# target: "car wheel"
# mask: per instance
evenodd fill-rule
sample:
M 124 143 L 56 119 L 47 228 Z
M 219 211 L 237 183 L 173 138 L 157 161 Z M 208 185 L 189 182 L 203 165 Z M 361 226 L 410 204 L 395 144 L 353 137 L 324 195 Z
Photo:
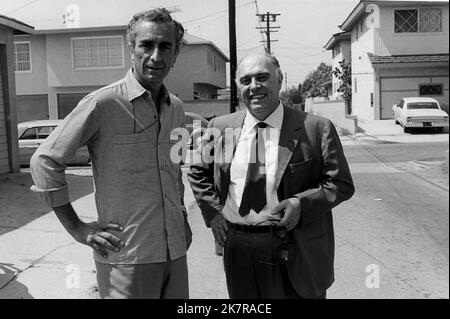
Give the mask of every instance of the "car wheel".
M 435 129 L 437 133 L 442 133 L 444 128 L 442 127 L 436 127 Z
M 408 127 L 404 126 L 403 129 L 404 133 L 409 133 L 410 131 L 410 129 Z

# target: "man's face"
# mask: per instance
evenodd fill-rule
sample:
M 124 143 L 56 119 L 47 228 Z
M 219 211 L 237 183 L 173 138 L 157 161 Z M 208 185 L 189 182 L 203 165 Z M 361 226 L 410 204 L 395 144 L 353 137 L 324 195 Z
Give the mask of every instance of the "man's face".
M 175 25 L 168 23 L 160 23 L 141 21 L 136 26 L 136 35 L 134 51 L 130 52 L 135 76 L 144 88 L 151 91 L 159 90 L 159 89 L 168 73 L 175 63 L 176 57 L 175 49 L 176 45 L 175 38 Z
M 241 96 L 250 113 L 256 118 L 261 121 L 263 120 L 273 112 L 279 104 L 279 92 L 281 88 L 281 80 L 277 75 L 276 70 L 276 66 L 272 64 L 268 58 L 262 55 L 254 55 L 245 58 L 240 64 L 237 71 L 237 85 L 240 91 Z

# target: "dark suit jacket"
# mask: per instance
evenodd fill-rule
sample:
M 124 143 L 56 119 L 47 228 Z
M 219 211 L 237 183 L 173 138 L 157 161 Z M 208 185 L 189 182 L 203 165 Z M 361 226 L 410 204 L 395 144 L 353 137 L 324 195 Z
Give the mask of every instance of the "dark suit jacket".
M 348 164 L 345 158 L 340 140 L 333 124 L 327 119 L 297 110 L 284 107 L 284 116 L 280 135 L 278 161 L 278 169 L 276 173 L 276 182 L 279 201 L 293 197 L 299 198 L 301 205 L 301 217 L 299 223 L 293 230 L 288 232 L 288 244 L 289 250 L 288 271 L 293 285 L 301 297 L 315 297 L 323 293 L 334 282 L 334 234 L 331 210 L 340 203 L 350 198 L 354 192 L 354 187 Z M 223 164 L 215 160 L 209 164 L 205 162 L 191 165 L 188 177 L 195 197 L 200 207 L 207 226 L 214 217 L 221 212 L 227 197 L 230 177 L 231 158 Z M 208 126 L 216 128 L 223 132 L 228 128 L 241 128 L 245 117 L 245 111 L 214 118 Z M 214 139 L 215 149 L 214 157 L 216 159 L 218 147 L 226 140 L 221 136 Z

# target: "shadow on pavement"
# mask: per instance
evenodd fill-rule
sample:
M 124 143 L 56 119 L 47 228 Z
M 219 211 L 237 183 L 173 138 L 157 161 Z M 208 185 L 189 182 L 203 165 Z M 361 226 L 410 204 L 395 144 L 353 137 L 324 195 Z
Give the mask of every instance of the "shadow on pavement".
M 52 211 L 52 209 L 41 199 L 39 194 L 29 191 L 33 183 L 30 173 L 25 173 L 10 174 L 0 177 L 0 236 L 19 228 Z M 66 175 L 66 179 L 69 185 L 70 199 L 73 201 L 89 194 L 93 192 L 93 186 L 92 177 Z
M 33 295 L 30 295 L 26 286 L 16 281 L 16 277 L 17 273 L 20 269 L 16 268 L 14 265 L 0 262 L 0 299 L 14 299 L 18 298 L 23 299 L 34 299 Z M 9 287 L 8 291 L 8 295 L 2 295 L 2 288 L 6 286 L 7 284 Z

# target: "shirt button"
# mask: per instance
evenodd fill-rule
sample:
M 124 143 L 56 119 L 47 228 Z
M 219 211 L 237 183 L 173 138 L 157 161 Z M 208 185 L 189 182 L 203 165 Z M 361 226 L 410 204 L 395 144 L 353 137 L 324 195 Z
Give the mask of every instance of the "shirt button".
M 154 115 L 154 119 L 158 118 L 156 117 L 158 116 Z

